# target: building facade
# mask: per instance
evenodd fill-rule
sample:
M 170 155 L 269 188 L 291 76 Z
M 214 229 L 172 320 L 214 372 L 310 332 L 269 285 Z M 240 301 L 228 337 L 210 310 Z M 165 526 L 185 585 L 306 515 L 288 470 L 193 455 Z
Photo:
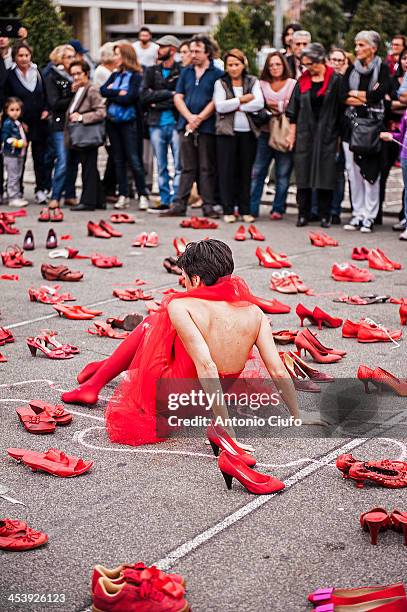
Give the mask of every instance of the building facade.
M 104 42 L 121 38 L 136 39 L 139 28 L 144 24 L 150 28 L 155 38 L 165 33 L 171 33 L 182 39 L 186 39 L 195 34 L 210 32 L 218 23 L 227 10 L 227 0 L 69 0 L 55 0 L 56 4 L 61 7 L 67 23 L 73 27 L 74 34 L 90 52 L 93 57 L 97 58 L 98 50 Z

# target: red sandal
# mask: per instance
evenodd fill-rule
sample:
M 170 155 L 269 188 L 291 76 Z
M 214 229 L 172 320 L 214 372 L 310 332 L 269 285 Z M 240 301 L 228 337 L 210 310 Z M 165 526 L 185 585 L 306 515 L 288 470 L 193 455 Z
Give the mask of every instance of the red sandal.
M 30 400 L 29 405 L 37 415 L 45 412 L 55 420 L 56 425 L 67 425 L 72 422 L 72 414 L 66 410 L 62 405 L 55 405 L 49 404 L 40 400 Z
M 150 294 L 146 294 L 140 289 L 127 289 L 123 290 L 115 289 L 113 292 L 113 296 L 118 298 L 123 301 L 151 300 L 154 297 Z
M 65 351 L 61 348 L 48 349 L 45 339 L 41 336 L 37 336 L 35 337 L 30 337 L 26 339 L 27 344 L 30 351 L 33 357 L 36 357 L 37 350 L 40 350 L 47 358 L 52 359 L 68 359 L 73 358 L 73 354 Z
M 111 325 L 107 323 L 95 321 L 93 324 L 94 327 L 89 328 L 86 332 L 92 335 L 96 335 L 102 337 L 108 337 L 114 339 L 122 339 L 126 338 L 130 333 L 126 331 L 118 332 L 117 330 L 113 329 Z
M 91 461 L 85 461 L 79 457 L 65 455 L 67 454 L 52 447 L 44 453 L 18 448 L 8 448 L 7 452 L 9 456 L 15 459 L 19 462 L 22 462 L 34 471 L 43 471 L 59 477 L 73 477 L 81 475 L 90 470 L 95 462 Z
M 40 414 L 36 414 L 32 407 L 28 405 L 26 406 L 22 406 L 16 409 L 16 411 L 21 422 L 27 431 L 34 434 L 44 434 L 53 433 L 56 427 L 56 423 L 54 419 L 43 410 Z

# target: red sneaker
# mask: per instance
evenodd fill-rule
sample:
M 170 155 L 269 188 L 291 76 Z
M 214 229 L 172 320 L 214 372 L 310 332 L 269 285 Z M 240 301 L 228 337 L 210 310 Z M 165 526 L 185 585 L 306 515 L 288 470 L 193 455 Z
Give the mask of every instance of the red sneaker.
M 347 319 L 344 323 L 342 329 L 342 337 L 347 338 L 357 338 L 358 333 L 360 325 L 360 322 L 352 322 L 351 320 Z
M 151 581 L 145 580 L 138 586 L 125 582 L 118 584 L 112 582 L 107 578 L 100 578 L 97 582 L 93 594 L 93 612 L 188 612 L 189 608 L 189 604 L 184 598 L 176 599 L 154 588 Z
M 377 249 L 370 250 L 367 258 L 369 266 L 369 268 L 375 269 L 383 271 L 394 271 L 395 269 L 392 263 L 381 256 Z
M 43 545 L 48 541 L 48 536 L 40 531 L 36 531 L 28 527 L 26 523 L 16 520 L 6 519 L 0 519 L 0 549 L 15 552 L 33 549 Z
M 345 262 L 340 264 L 336 263 L 332 266 L 331 274 L 332 278 L 337 281 L 350 282 L 368 282 L 374 280 L 374 276 L 367 270 L 358 268 L 357 266 Z
M 402 337 L 402 330 L 394 330 L 390 331 L 385 327 L 369 319 L 365 319 L 359 327 L 357 335 L 358 342 L 366 343 L 379 342 L 396 342 Z

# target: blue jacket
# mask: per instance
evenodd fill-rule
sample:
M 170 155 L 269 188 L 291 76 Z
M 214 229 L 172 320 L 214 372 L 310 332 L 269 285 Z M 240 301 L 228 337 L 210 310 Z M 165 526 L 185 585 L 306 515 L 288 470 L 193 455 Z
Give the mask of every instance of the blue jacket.
M 191 113 L 195 114 L 199 114 L 207 105 L 212 100 L 214 91 L 214 85 L 217 80 L 224 75 L 223 71 L 215 67 L 212 60 L 208 68 L 199 80 L 196 79 L 195 71 L 195 67 L 191 65 L 184 68 L 177 83 L 176 92 L 184 95 L 184 102 Z M 215 134 L 215 119 L 216 115 L 214 112 L 213 115 L 203 122 L 199 127 L 198 132 L 200 133 Z M 180 115 L 177 126 L 179 130 L 183 130 L 187 123 L 184 117 Z
M 5 156 L 12 157 L 20 157 L 24 156 L 25 152 L 25 147 L 19 148 L 13 146 L 7 142 L 8 139 L 13 138 L 20 140 L 21 138 L 21 134 L 18 126 L 15 121 L 14 121 L 8 117 L 6 117 L 3 123 L 1 133 L 1 138 L 3 153 Z

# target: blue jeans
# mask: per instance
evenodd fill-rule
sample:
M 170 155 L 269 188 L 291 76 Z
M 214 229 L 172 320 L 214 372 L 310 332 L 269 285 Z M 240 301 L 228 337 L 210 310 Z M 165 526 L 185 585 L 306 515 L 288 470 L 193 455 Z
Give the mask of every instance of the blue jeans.
M 251 200 L 250 205 L 252 215 L 258 217 L 260 203 L 265 181 L 271 161 L 274 159 L 276 171 L 275 187 L 276 191 L 272 208 L 272 212 L 284 213 L 289 184 L 290 177 L 293 165 L 293 154 L 290 152 L 279 152 L 272 148 L 268 145 L 269 133 L 261 133 L 258 139 L 257 146 L 257 153 L 252 172 Z
M 145 176 L 142 157 L 140 155 L 138 143 L 139 136 L 136 121 L 117 123 L 107 120 L 107 130 L 112 149 L 113 158 L 115 164 L 116 176 L 119 188 L 119 194 L 127 197 L 129 193 L 127 171 L 127 165 L 130 167 L 136 183 L 137 192 L 139 197 L 148 194 L 145 182 Z
M 179 135 L 174 125 L 167 125 L 165 126 L 154 126 L 149 128 L 150 134 L 150 141 L 152 145 L 157 162 L 158 172 L 158 181 L 161 204 L 168 205 L 172 203 L 173 199 L 177 192 L 181 173 Z M 170 183 L 170 178 L 168 170 L 168 147 L 170 147 L 173 155 L 175 173 L 173 181 L 173 191 L 171 194 Z
M 59 201 L 61 198 L 64 191 L 67 165 L 67 150 L 64 143 L 64 131 L 53 132 L 52 137 L 55 156 L 54 165 L 54 171 L 52 179 L 52 193 L 51 198 Z
M 407 219 L 407 159 L 405 158 L 401 158 L 400 162 L 401 162 L 402 173 L 404 186 L 404 219 Z

